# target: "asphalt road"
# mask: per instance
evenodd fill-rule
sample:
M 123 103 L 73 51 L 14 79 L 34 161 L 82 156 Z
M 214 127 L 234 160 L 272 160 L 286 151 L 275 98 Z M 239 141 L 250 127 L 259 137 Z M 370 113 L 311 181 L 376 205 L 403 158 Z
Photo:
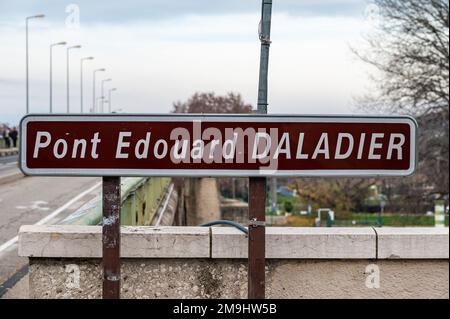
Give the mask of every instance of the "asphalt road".
M 86 202 L 101 192 L 100 184 L 101 178 L 71 177 L 23 177 L 14 181 L 0 184 L 0 296 L 2 292 L 2 285 L 28 263 L 27 258 L 18 257 L 17 246 L 17 234 L 21 225 L 42 224 L 55 224 L 75 211 Z M 5 157 L 0 159 L 0 177 L 4 174 L 8 174 L 13 170 L 17 170 L 17 157 Z
M 0 176 L 3 175 L 7 174 L 11 171 L 18 170 L 18 165 L 17 167 L 18 159 L 18 155 L 16 155 L 12 156 L 0 157 Z
M 10 156 L 0 157 L 0 165 L 10 163 L 17 163 L 18 159 L 18 155 L 12 155 L 14 156 Z

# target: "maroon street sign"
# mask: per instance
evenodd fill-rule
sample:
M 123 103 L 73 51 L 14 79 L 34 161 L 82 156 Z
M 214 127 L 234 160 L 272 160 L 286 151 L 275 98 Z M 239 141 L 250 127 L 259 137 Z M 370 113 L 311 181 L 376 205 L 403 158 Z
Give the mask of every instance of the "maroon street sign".
M 172 115 L 29 115 L 23 118 L 21 124 L 21 169 L 27 175 L 126 176 L 325 176 L 407 176 L 414 172 L 417 160 L 416 149 L 417 124 L 413 118 L 405 116 L 306 116 L 284 115 Z

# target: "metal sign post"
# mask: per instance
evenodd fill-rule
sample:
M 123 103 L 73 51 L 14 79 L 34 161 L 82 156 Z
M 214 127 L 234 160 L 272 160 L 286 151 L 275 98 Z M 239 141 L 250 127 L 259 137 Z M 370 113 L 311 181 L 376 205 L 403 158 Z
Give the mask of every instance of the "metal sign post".
M 120 196 L 120 177 L 103 177 L 103 220 L 102 227 L 103 273 L 103 299 L 120 299 L 120 211 L 121 207 Z
M 265 212 L 266 190 L 266 178 L 262 177 L 249 178 L 249 227 L 248 250 L 248 299 L 265 299 Z M 267 114 L 268 88 L 268 71 L 272 6 L 272 0 L 262 0 L 262 10 L 260 30 L 261 51 L 259 81 L 258 102 L 257 112 L 260 114 Z
M 249 195 L 248 199 L 249 211 L 249 218 L 248 251 L 248 299 L 265 299 L 265 210 L 266 188 L 266 178 L 262 177 L 254 177 L 249 179 Z

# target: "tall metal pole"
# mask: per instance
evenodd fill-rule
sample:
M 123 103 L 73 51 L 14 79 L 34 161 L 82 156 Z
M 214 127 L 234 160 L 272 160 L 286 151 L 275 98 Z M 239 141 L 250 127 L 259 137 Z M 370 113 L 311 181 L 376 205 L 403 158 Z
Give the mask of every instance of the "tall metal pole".
M 52 98 L 52 87 L 53 83 L 52 74 L 52 58 L 53 46 L 55 45 L 50 45 L 50 68 L 49 73 L 50 71 L 49 78 L 49 87 L 50 85 L 49 92 L 49 112 L 50 114 L 53 113 Z
M 96 81 L 96 71 L 94 71 L 93 74 L 93 96 L 92 109 L 92 113 L 95 113 L 96 109 L 95 111 L 95 104 L 96 96 L 95 98 L 96 91 L 95 93 Z
M 92 112 L 95 113 L 96 111 L 96 73 L 99 72 L 103 72 L 106 70 L 103 68 L 101 69 L 97 69 L 93 71 L 93 88 L 92 105 Z
M 83 93 L 83 62 L 87 60 L 92 60 L 95 58 L 91 57 L 83 57 L 85 58 L 81 58 L 80 63 L 80 113 L 82 113 L 84 112 L 83 105 L 83 98 L 84 100 Z
M 80 112 L 82 115 L 83 111 L 83 63 L 84 59 L 81 59 L 80 64 Z
M 53 87 L 53 69 L 52 65 L 53 57 L 53 47 L 56 46 L 60 45 L 64 45 L 67 43 L 65 42 L 58 42 L 60 43 L 55 43 L 50 45 L 50 66 L 49 85 L 49 112 L 52 113 L 53 113 Z
M 266 179 L 262 177 L 252 177 L 249 181 L 249 225 L 248 280 L 248 299 L 265 299 L 265 210 L 266 188 Z M 261 28 L 260 33 L 261 49 L 257 113 L 260 114 L 267 114 L 268 96 L 268 70 L 271 26 L 272 4 L 272 0 L 262 0 Z
M 99 106 L 100 110 L 100 113 L 103 113 L 104 111 L 104 106 L 103 108 L 104 102 L 104 85 L 105 81 L 103 80 L 102 79 L 101 86 L 101 92 L 100 107 Z
M 108 113 L 111 113 L 112 107 L 111 93 L 112 91 L 116 91 L 117 89 L 115 88 L 113 88 L 109 90 L 108 99 Z
M 29 51 L 28 38 L 28 22 L 29 18 L 26 18 L 26 114 L 30 113 L 29 112 L 29 56 L 28 49 Z
M 66 104 L 67 102 L 67 113 L 70 113 L 70 96 L 69 73 L 69 54 L 71 49 L 81 48 L 80 44 L 75 46 L 72 46 L 67 48 L 67 52 L 66 57 L 67 61 L 66 62 L 67 66 L 66 75 L 66 85 L 67 99 Z
M 103 299 L 120 299 L 120 244 L 120 211 L 121 207 L 120 196 L 120 177 L 105 177 L 103 179 L 103 210 L 102 239 L 103 277 Z
M 37 15 L 26 17 L 25 21 L 26 27 L 26 114 L 28 114 L 30 109 L 29 104 L 29 40 L 29 34 L 28 36 L 29 30 L 29 20 L 32 19 L 39 18 L 43 18 L 46 16 L 42 14 L 38 14 L 40 15 Z
M 69 94 L 70 96 L 69 89 L 69 53 L 71 48 L 69 47 L 66 52 L 66 69 L 67 67 L 66 74 L 66 96 L 67 102 L 66 100 L 67 113 L 70 113 L 70 104 L 69 106 L 70 101 Z
M 107 82 L 111 81 L 112 79 L 109 78 L 109 79 L 102 80 L 101 85 L 101 97 L 100 110 L 102 114 L 104 111 L 104 83 Z
M 265 66 L 261 65 L 261 69 L 264 76 L 263 80 L 260 77 L 259 96 L 258 104 L 267 114 L 267 77 L 268 69 L 267 67 L 269 55 L 270 41 L 270 31 L 271 7 L 269 12 L 267 12 L 268 15 L 265 20 L 268 24 L 268 26 L 261 26 L 261 34 L 260 36 L 262 44 L 261 53 L 261 64 L 265 62 Z M 277 178 L 273 177 L 269 179 L 270 183 L 269 185 L 270 195 L 271 213 L 274 214 L 277 212 Z M 265 39 L 269 40 L 267 45 Z M 261 83 L 261 81 L 265 81 L 265 83 Z M 264 21 L 264 16 L 261 20 Z M 266 1 L 267 4 L 270 1 Z
M 258 101 L 257 112 L 260 114 L 267 114 L 268 98 L 268 75 L 269 53 L 271 41 L 270 40 L 271 25 L 272 7 L 272 0 L 262 0 L 262 12 L 260 30 L 260 35 L 259 35 L 261 43 L 260 62 L 259 84 L 258 93 Z
M 99 97 L 97 97 L 96 106 L 96 111 L 97 109 L 99 113 L 103 113 L 101 111 L 101 98 L 102 100 L 101 96 Z

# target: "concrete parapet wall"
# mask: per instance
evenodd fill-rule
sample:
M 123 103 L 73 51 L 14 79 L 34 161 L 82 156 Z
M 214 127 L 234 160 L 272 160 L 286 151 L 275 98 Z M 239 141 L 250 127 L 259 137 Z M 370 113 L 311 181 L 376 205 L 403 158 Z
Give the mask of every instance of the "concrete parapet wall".
M 276 299 L 297 298 L 449 298 L 448 261 L 442 260 L 272 260 L 267 261 L 266 277 L 267 281 L 267 297 Z M 122 264 L 121 288 L 122 298 L 236 298 L 247 298 L 247 260 L 227 259 L 123 259 Z M 31 258 L 30 263 L 30 298 L 101 298 L 102 290 L 102 276 L 101 259 L 51 259 Z M 380 274 L 379 288 L 365 285 L 372 275 L 368 272 L 378 266 Z
M 17 155 L 19 152 L 17 148 L 3 148 L 0 144 L 0 157 L 8 156 Z M 1 145 L 1 141 L 0 143 Z
M 287 228 L 269 227 L 267 231 L 267 297 L 272 298 L 449 298 L 449 229 L 422 228 L 406 229 L 386 228 L 382 229 L 364 228 Z M 247 298 L 247 237 L 233 228 L 165 227 L 157 228 L 145 227 L 122 227 L 122 297 L 127 298 Z M 34 298 L 100 298 L 102 285 L 101 252 L 101 228 L 93 226 L 23 226 L 19 236 L 19 254 L 30 258 L 30 295 Z

